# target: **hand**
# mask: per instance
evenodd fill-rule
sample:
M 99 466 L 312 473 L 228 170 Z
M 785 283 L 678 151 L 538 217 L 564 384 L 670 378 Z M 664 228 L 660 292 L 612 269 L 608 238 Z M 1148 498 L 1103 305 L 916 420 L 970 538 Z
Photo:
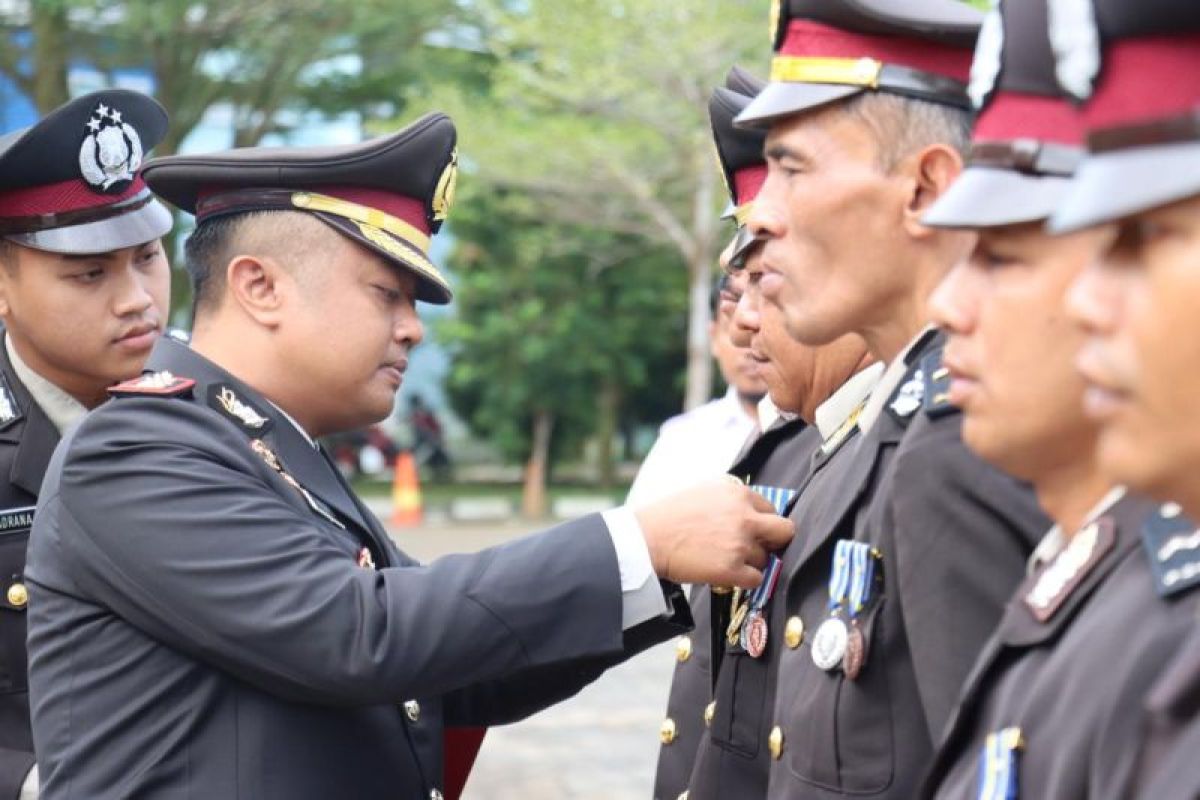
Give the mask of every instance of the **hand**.
M 705 583 L 753 588 L 760 583 L 768 552 L 784 549 L 794 535 L 794 523 L 779 515 L 766 499 L 729 476 L 724 476 L 652 504 L 636 509 L 635 513 L 644 534 L 654 570 L 660 577 L 682 583 Z

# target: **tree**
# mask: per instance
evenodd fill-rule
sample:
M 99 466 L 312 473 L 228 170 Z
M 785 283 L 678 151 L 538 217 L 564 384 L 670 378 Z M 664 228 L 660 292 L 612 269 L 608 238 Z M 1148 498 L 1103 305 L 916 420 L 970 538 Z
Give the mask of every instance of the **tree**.
M 685 265 L 688 280 L 686 408 L 707 400 L 713 378 L 707 338 L 707 299 L 717 253 L 726 231 L 715 217 L 724 200 L 705 111 L 708 94 L 735 61 L 760 60 L 767 52 L 767 15 L 757 5 L 701 0 L 678 3 L 616 2 L 598 4 L 582 0 L 530 0 L 518 3 L 483 0 L 478 5 L 486 34 L 480 46 L 494 58 L 495 66 L 486 95 L 447 85 L 431 96 L 459 122 L 463 150 L 474 169 L 469 177 L 493 187 L 523 191 L 536 209 L 535 218 L 629 235 L 672 248 L 676 262 Z
M 533 517 L 544 513 L 545 483 L 555 456 L 576 449 L 585 437 L 599 432 L 601 443 L 612 441 L 628 399 L 648 386 L 670 381 L 652 367 L 682 357 L 683 274 L 670 266 L 669 254 L 634 235 L 612 233 L 588 225 L 541 221 L 537 206 L 526 193 L 475 186 L 454 211 L 456 244 L 450 263 L 456 277 L 455 314 L 439 327 L 438 334 L 454 355 L 447 386 L 457 412 L 507 456 L 526 463 L 523 509 Z

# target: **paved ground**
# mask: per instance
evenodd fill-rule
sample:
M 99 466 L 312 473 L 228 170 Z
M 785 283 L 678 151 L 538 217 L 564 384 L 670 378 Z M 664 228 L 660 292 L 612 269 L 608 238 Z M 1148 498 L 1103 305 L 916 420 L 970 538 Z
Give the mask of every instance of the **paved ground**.
M 463 800 L 647 800 L 651 797 L 653 772 L 658 750 L 657 733 L 664 709 L 673 662 L 673 644 L 666 643 L 610 671 L 576 697 L 519 724 L 489 731 Z M 425 561 L 447 553 L 473 551 L 526 534 L 534 528 L 524 523 L 430 527 L 394 532 L 394 537 L 404 550 Z M 380 518 L 387 519 L 386 508 L 380 508 Z

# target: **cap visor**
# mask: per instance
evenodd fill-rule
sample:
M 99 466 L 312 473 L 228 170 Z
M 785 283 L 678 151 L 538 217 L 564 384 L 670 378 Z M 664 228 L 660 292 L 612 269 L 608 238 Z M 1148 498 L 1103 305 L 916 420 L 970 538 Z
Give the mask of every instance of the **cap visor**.
M 721 213 L 720 219 L 723 220 L 733 219 L 737 212 L 737 207 L 733 202 L 729 202 Z
M 444 305 L 451 301 L 452 293 L 446 279 L 421 251 L 405 240 L 380 229 L 363 226 L 356 222 L 333 214 L 314 212 L 315 216 L 344 235 L 379 254 L 388 261 L 413 274 L 417 278 L 416 299 L 433 304 Z
M 20 245 L 43 251 L 66 254 L 87 254 L 104 253 L 145 244 L 161 237 L 171 230 L 173 223 L 172 215 L 161 203 L 153 199 L 133 211 L 87 223 L 29 233 L 11 234 L 4 237 Z
M 729 261 L 730 267 L 734 269 L 744 268 L 746 259 L 761 242 L 751 231 L 747 225 L 739 227 L 732 241 L 732 248 Z
M 1081 164 L 1066 196 L 1048 224 L 1053 233 L 1066 233 L 1117 220 L 1124 217 L 1200 194 L 1200 170 L 1195 169 L 1200 160 L 1200 141 L 1177 144 L 1136 148 L 1099 154 L 1089 154 Z
M 833 84 L 771 82 L 759 93 L 734 120 L 736 126 L 744 128 L 768 128 L 780 118 L 808 110 L 864 92 L 865 87 Z
M 968 167 L 922 218 L 922 223 L 931 227 L 954 228 L 973 228 L 994 227 L 1041 221 L 1052 215 L 1071 186 L 1071 179 L 1060 176 L 1035 176 L 1010 170 L 988 167 Z

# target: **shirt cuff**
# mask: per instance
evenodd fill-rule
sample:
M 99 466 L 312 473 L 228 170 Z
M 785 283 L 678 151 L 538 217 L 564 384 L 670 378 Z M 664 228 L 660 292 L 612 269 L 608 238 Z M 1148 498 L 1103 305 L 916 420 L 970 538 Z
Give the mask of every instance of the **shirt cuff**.
M 633 511 L 627 505 L 601 512 L 617 556 L 622 592 L 622 630 L 627 630 L 649 620 L 666 615 L 670 610 L 652 566 L 644 535 Z
M 37 800 L 39 793 L 39 773 L 37 765 L 35 763 L 27 775 L 24 781 L 19 794 L 19 800 Z

